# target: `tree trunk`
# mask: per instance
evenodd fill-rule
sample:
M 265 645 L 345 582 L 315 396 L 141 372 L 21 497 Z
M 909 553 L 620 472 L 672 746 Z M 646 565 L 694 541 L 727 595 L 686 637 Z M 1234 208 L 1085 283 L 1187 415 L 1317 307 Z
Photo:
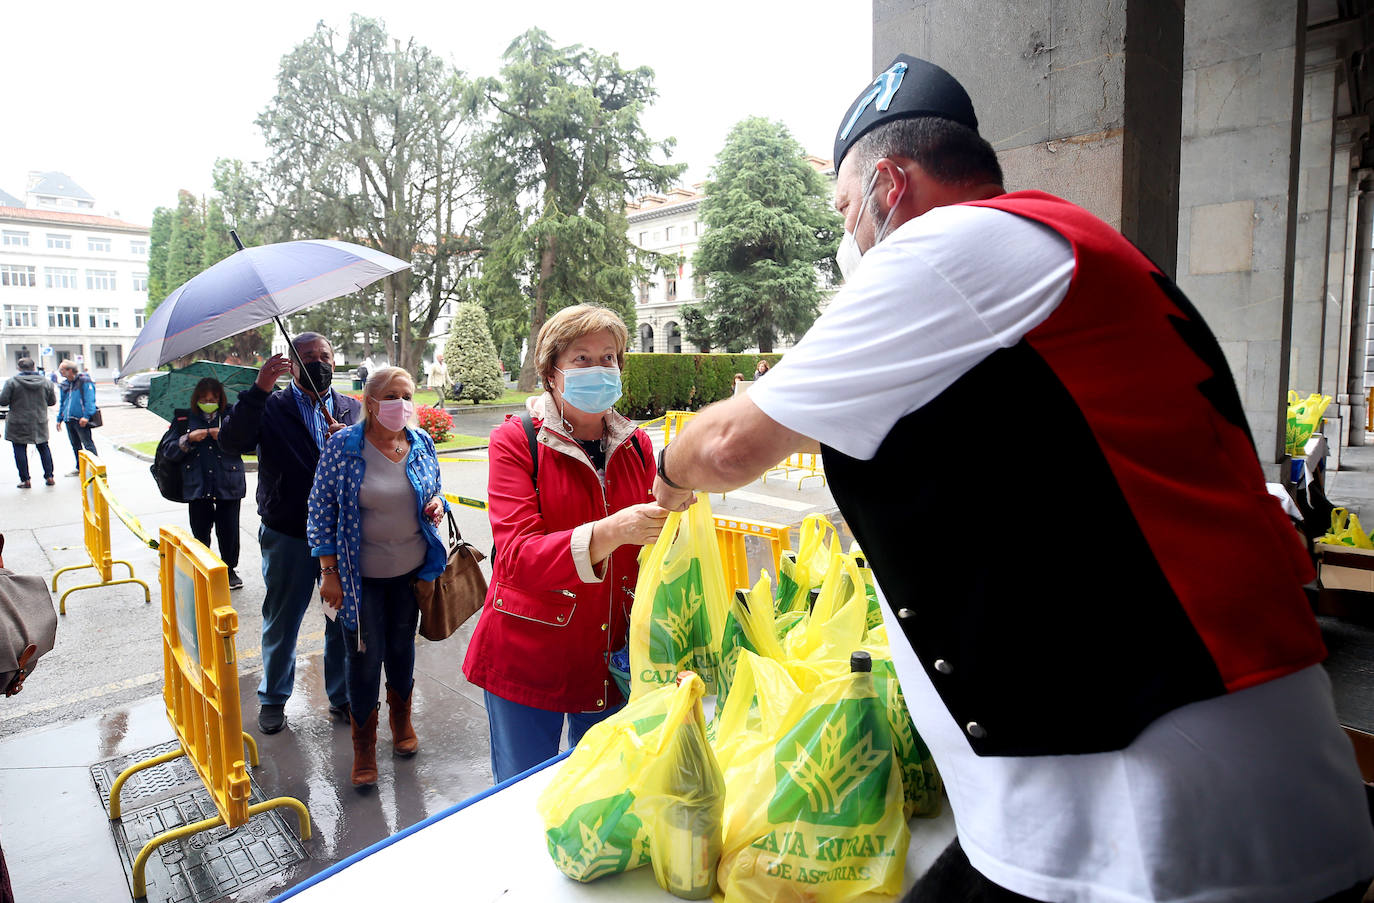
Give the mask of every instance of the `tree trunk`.
M 537 376 L 535 356 L 533 352 L 537 338 L 547 318 L 547 286 L 551 277 L 556 255 L 556 237 L 550 234 L 541 254 L 539 280 L 536 287 L 534 304 L 531 311 L 530 332 L 530 353 L 526 355 L 522 365 L 517 386 L 518 390 L 524 392 L 535 392 Z

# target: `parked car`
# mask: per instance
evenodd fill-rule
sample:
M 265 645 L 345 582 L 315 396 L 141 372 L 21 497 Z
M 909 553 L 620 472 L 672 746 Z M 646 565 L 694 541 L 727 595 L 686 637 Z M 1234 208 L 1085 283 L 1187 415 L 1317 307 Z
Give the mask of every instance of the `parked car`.
M 154 370 L 136 373 L 126 377 L 122 377 L 117 380 L 117 384 L 121 387 L 123 400 L 137 407 L 146 407 L 148 397 L 151 378 L 159 372 Z

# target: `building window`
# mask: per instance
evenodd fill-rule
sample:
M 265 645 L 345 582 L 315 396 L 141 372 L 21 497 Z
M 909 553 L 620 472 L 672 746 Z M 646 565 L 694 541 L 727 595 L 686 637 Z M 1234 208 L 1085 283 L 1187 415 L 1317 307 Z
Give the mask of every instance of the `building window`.
M 134 324 L 135 328 L 141 328 L 145 325 L 147 316 L 146 312 L 142 310 L 139 310 L 134 312 Z
M 45 267 L 45 284 L 47 289 L 77 289 L 77 270 L 73 268 L 65 268 Z
M 654 349 L 653 345 L 654 339 L 654 331 L 651 325 L 647 323 L 641 323 L 639 328 L 640 346 L 640 351 L 644 353 L 652 353 Z
M 0 286 L 21 287 L 36 287 L 37 283 L 35 266 L 31 266 L 8 264 L 0 264 Z
M 669 321 L 666 328 L 668 333 L 667 340 L 667 353 L 681 353 L 681 334 L 677 323 Z
M 665 297 L 667 302 L 674 302 L 677 298 L 677 279 L 674 277 L 668 277 L 666 280 Z
M 94 290 L 111 290 L 115 289 L 115 271 L 101 270 L 87 270 L 86 275 L 87 289 Z
M 641 246 L 645 245 L 648 235 L 648 233 L 644 231 L 639 232 L 639 237 L 638 244 Z
M 669 226 L 666 226 L 664 232 L 665 240 L 671 240 L 672 237 L 673 227 Z
M 130 254 L 137 256 L 146 256 L 148 252 L 148 243 L 144 240 L 130 240 Z
M 47 233 L 46 237 L 48 249 L 62 249 L 71 250 L 71 235 Z
M 703 227 L 701 221 L 694 222 L 694 233 L 696 236 L 700 236 L 702 232 Z
M 0 235 L 0 240 L 2 240 L 4 246 L 29 247 L 29 236 L 28 232 L 5 230 Z
M 49 308 L 48 318 L 49 328 L 79 328 L 79 308 L 68 306 L 55 306 Z
M 110 238 L 104 237 L 88 237 L 88 251 L 94 252 L 109 253 L 112 249 L 112 242 Z
M 148 279 L 146 273 L 134 273 L 131 277 L 132 286 L 133 290 L 145 292 L 148 290 Z
M 649 300 L 649 284 L 647 281 L 639 282 L 639 294 L 638 299 L 640 304 L 646 304 Z
M 118 310 L 114 308 L 92 308 L 89 315 L 89 323 L 91 328 L 111 329 L 118 328 Z
M 108 367 L 108 354 L 106 350 L 102 348 L 96 348 L 93 352 L 95 366 L 102 369 Z
M 3 309 L 5 327 L 38 327 L 38 307 L 34 305 L 18 305 L 6 304 Z

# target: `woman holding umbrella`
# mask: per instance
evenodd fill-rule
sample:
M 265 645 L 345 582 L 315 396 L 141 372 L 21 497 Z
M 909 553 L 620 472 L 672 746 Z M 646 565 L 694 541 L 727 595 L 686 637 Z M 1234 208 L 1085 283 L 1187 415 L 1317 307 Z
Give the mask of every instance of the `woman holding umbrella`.
M 247 493 L 242 456 L 225 451 L 218 442 L 221 421 L 228 406 L 223 384 L 217 378 L 207 377 L 200 380 L 191 393 L 189 410 L 177 412 L 173 420 L 173 428 L 163 440 L 163 454 L 167 459 L 182 464 L 183 498 L 188 502 L 190 526 L 195 538 L 209 547 L 212 527 L 218 538 L 220 556 L 228 568 L 228 582 L 231 589 L 241 588 L 244 584 L 236 572 L 240 550 L 239 517 L 241 501 Z

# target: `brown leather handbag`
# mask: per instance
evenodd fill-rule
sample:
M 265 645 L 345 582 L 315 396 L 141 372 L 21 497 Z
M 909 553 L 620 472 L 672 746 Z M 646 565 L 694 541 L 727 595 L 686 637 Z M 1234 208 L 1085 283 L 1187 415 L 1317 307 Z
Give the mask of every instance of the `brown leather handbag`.
M 437 641 L 448 638 L 473 614 L 483 607 L 488 585 L 479 565 L 484 557 L 474 546 L 463 540 L 451 511 L 447 515 L 450 536 L 448 557 L 444 571 L 433 581 L 415 580 L 414 589 L 420 613 L 419 634 L 428 640 Z

